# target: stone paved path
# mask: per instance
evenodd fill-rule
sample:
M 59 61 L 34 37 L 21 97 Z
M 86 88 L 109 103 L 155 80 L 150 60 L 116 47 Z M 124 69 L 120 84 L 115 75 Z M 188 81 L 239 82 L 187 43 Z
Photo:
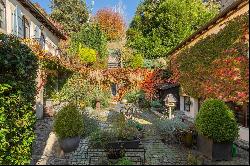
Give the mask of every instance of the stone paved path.
M 158 118 L 153 114 L 147 111 L 144 111 L 141 116 L 144 119 L 148 121 L 153 124 L 145 125 L 144 126 L 144 127 L 147 132 L 145 133 L 146 137 L 147 138 L 142 139 L 142 142 L 146 149 L 146 165 L 171 165 L 175 164 L 176 165 L 180 164 L 185 165 L 187 162 L 187 149 L 184 148 L 180 146 L 174 145 L 165 145 L 161 140 L 159 136 L 160 135 L 157 135 L 155 127 L 153 122 Z
M 78 148 L 74 153 L 63 154 L 58 143 L 58 141 L 55 135 L 52 131 L 52 126 L 53 118 L 46 118 L 42 120 L 38 120 L 36 126 L 36 130 L 37 138 L 34 144 L 33 149 L 31 165 L 90 165 L 88 156 L 87 158 L 88 139 L 82 139 Z M 157 133 L 153 122 L 158 118 L 152 113 L 148 111 L 144 111 L 139 115 L 141 116 L 134 118 L 142 123 L 145 129 L 145 135 L 141 142 L 146 150 L 146 158 L 145 165 L 187 165 L 187 157 L 189 150 L 184 147 L 180 145 L 169 145 L 162 143 L 161 139 Z M 245 165 L 245 164 L 249 165 L 249 153 L 245 151 L 241 151 L 239 156 L 232 161 L 228 162 L 210 162 L 208 160 L 205 164 L 209 165 L 212 164 L 220 165 L 225 164 L 229 164 L 233 165 L 236 164 Z M 100 159 L 95 162 L 90 162 L 93 164 L 101 164 Z M 98 152 L 91 152 L 94 153 L 100 153 Z M 105 156 L 105 153 L 101 155 Z M 103 159 L 105 160 L 105 157 Z

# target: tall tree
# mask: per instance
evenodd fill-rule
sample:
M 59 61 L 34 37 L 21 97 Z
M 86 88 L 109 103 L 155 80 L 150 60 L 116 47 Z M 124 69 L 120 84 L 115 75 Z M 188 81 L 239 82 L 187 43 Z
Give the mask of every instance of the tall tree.
M 213 17 L 217 14 L 218 10 L 218 6 L 205 3 L 202 2 L 202 0 L 144 0 L 138 7 L 135 15 L 133 19 L 127 32 L 127 45 L 130 47 L 136 49 L 140 53 L 146 58 L 152 59 L 165 56 L 171 50 L 205 23 L 209 21 Z
M 118 12 L 112 11 L 114 10 L 107 8 L 103 8 L 105 9 L 100 9 L 97 13 L 95 17 L 95 20 L 100 27 L 103 32 L 107 35 L 108 40 L 112 41 L 122 39 L 123 36 L 124 38 L 125 30 L 125 22 L 122 15 Z
M 68 33 L 77 32 L 81 29 L 82 24 L 86 22 L 88 19 L 88 12 L 85 1 L 79 0 L 51 0 L 51 7 L 52 9 L 51 18 L 57 21 L 63 25 L 64 26 L 64 30 Z

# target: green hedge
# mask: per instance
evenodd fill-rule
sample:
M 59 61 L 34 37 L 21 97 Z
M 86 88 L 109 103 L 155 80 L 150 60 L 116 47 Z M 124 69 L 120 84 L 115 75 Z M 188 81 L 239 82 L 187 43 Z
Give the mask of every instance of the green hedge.
M 33 109 L 33 106 L 35 102 L 36 84 L 35 80 L 38 67 L 38 60 L 29 48 L 29 47 L 23 44 L 16 38 L 12 36 L 8 36 L 0 33 L 0 165 L 4 164 L 11 165 L 18 165 L 29 164 L 31 157 L 32 143 L 35 137 L 33 127 L 35 123 L 35 117 Z
M 199 134 L 206 136 L 212 139 L 217 142 L 233 142 L 238 136 L 239 129 L 236 120 L 234 116 L 234 114 L 224 102 L 220 100 L 214 99 L 207 99 L 202 105 L 202 106 L 195 120 L 195 126 Z

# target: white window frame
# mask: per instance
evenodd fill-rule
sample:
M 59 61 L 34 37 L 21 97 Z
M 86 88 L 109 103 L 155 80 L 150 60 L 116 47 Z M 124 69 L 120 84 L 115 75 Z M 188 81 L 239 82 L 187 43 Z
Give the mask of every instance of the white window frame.
M 1 25 L 0 23 L 0 29 L 4 29 L 5 31 L 6 27 L 6 7 L 5 3 L 1 0 L 0 0 L 0 4 L 1 6 L 0 11 L 1 9 L 0 16 L 0 21 Z

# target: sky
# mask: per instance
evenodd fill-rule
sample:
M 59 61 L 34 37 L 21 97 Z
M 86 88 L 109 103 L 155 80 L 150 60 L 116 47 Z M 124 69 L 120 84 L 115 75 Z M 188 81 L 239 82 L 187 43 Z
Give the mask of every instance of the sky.
M 129 24 L 133 17 L 137 7 L 140 2 L 140 0 L 95 0 L 95 2 L 93 10 L 93 14 L 95 14 L 97 10 L 98 10 L 105 7 L 111 7 L 111 8 L 118 4 L 121 1 L 124 6 L 125 11 L 124 9 L 125 20 L 127 24 Z M 41 6 L 42 7 L 49 13 L 51 12 L 50 5 L 50 0 L 31 0 L 34 2 L 38 2 Z M 86 0 L 87 6 L 90 6 L 91 2 L 91 0 Z

